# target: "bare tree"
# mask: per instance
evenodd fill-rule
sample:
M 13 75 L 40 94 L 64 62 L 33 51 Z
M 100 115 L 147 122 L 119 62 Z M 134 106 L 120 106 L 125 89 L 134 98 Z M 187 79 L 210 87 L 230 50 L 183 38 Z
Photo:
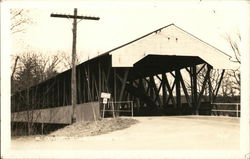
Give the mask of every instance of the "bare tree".
M 71 55 L 66 53 L 67 52 L 59 52 L 58 55 L 59 53 L 61 58 L 61 62 L 62 64 L 64 69 L 71 69 L 72 67 L 72 59 L 71 61 L 72 56 Z M 76 59 L 75 63 L 76 61 L 76 65 L 80 64 L 80 59 L 78 55 L 76 53 Z
M 234 58 L 233 58 L 230 60 L 236 63 L 241 64 L 241 53 L 239 48 L 239 44 L 241 41 L 241 36 L 238 32 L 235 37 L 236 38 L 231 38 L 233 37 L 227 34 L 226 37 L 226 39 L 228 42 L 230 46 L 234 53 Z M 232 70 L 228 72 L 230 77 L 234 79 L 232 82 L 233 82 L 233 86 L 236 90 L 240 91 L 240 70 L 239 68 L 236 70 Z
M 47 56 L 43 55 L 40 53 L 36 53 L 33 51 L 28 51 L 30 52 L 23 53 L 17 56 L 15 56 L 11 57 L 16 59 L 13 68 L 12 75 L 11 79 L 12 79 L 11 83 L 12 89 L 12 93 L 14 93 L 17 91 L 23 90 L 39 83 L 45 80 L 54 76 L 58 73 L 58 68 L 57 68 L 61 60 L 60 59 L 58 54 L 51 56 Z M 17 59 L 19 59 L 18 62 L 17 64 Z
M 236 38 L 231 38 L 233 37 L 228 34 L 226 36 L 226 40 L 228 41 L 231 48 L 233 50 L 235 59 L 231 61 L 236 62 L 240 64 L 241 64 L 241 58 L 240 60 L 241 54 L 239 48 L 239 44 L 241 41 L 241 36 L 238 32 L 236 35 Z
M 11 28 L 10 28 L 12 33 L 24 32 L 23 31 L 25 30 L 26 25 L 33 23 L 33 21 L 32 21 L 30 16 L 28 15 L 29 11 L 30 10 L 24 9 L 12 9 L 10 10 L 11 18 Z

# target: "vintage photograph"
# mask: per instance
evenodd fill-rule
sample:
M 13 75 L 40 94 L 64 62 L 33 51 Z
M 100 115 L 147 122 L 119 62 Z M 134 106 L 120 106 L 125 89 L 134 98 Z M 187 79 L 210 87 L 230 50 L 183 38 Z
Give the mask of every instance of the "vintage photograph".
M 144 3 L 92 3 L 59 7 L 22 7 L 9 7 L 9 25 L 11 50 L 10 55 L 10 121 L 11 149 L 18 152 L 33 151 L 93 151 L 224 151 L 240 152 L 241 90 L 241 70 L 242 57 L 241 42 L 245 35 L 241 29 L 243 12 L 240 4 L 215 1 L 211 2 L 199 0 L 185 3 L 156 2 Z M 46 158 L 40 152 L 37 158 Z M 236 156 L 226 156 L 232 159 Z

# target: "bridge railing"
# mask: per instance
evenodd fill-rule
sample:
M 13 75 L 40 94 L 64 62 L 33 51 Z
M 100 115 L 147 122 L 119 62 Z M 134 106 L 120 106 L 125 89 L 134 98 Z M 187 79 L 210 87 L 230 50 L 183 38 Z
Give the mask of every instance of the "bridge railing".
M 219 112 L 226 113 L 224 112 L 231 113 L 235 113 L 236 115 L 236 117 L 240 117 L 240 103 L 211 103 L 212 106 L 211 115 L 216 114 L 217 114 L 218 116 Z M 232 106 L 236 109 L 224 109 L 226 108 L 222 109 L 220 107 L 223 106 Z

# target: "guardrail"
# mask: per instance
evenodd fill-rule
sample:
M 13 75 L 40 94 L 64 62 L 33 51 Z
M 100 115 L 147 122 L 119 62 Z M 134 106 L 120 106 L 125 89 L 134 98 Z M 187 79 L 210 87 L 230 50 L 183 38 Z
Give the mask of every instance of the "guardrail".
M 131 112 L 131 115 L 133 118 L 134 114 L 133 105 L 133 101 L 108 101 L 107 105 L 105 104 L 103 105 L 102 114 L 103 119 L 105 115 L 105 112 L 112 112 L 113 116 L 114 117 L 115 117 L 115 113 L 118 112 Z M 117 109 L 116 110 L 114 105 L 117 104 L 118 104 L 119 104 L 118 107 L 116 105 L 116 108 L 119 108 Z M 124 109 L 125 105 L 127 109 L 124 110 Z
M 235 112 L 236 113 L 236 117 L 240 117 L 239 112 L 240 114 L 240 103 L 211 103 L 212 105 L 212 110 L 210 111 L 215 112 Z M 219 108 L 217 107 L 223 105 L 227 105 L 234 106 L 237 108 L 235 110 L 223 109 L 217 109 Z

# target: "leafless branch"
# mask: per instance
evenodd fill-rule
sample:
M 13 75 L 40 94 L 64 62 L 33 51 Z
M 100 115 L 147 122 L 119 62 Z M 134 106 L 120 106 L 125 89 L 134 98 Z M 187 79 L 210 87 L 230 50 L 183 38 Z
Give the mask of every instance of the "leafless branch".
M 11 25 L 10 29 L 13 34 L 15 33 L 22 32 L 25 30 L 25 25 L 33 23 L 31 19 L 28 15 L 28 13 L 29 11 L 25 9 L 12 9 L 10 10 L 11 18 Z

